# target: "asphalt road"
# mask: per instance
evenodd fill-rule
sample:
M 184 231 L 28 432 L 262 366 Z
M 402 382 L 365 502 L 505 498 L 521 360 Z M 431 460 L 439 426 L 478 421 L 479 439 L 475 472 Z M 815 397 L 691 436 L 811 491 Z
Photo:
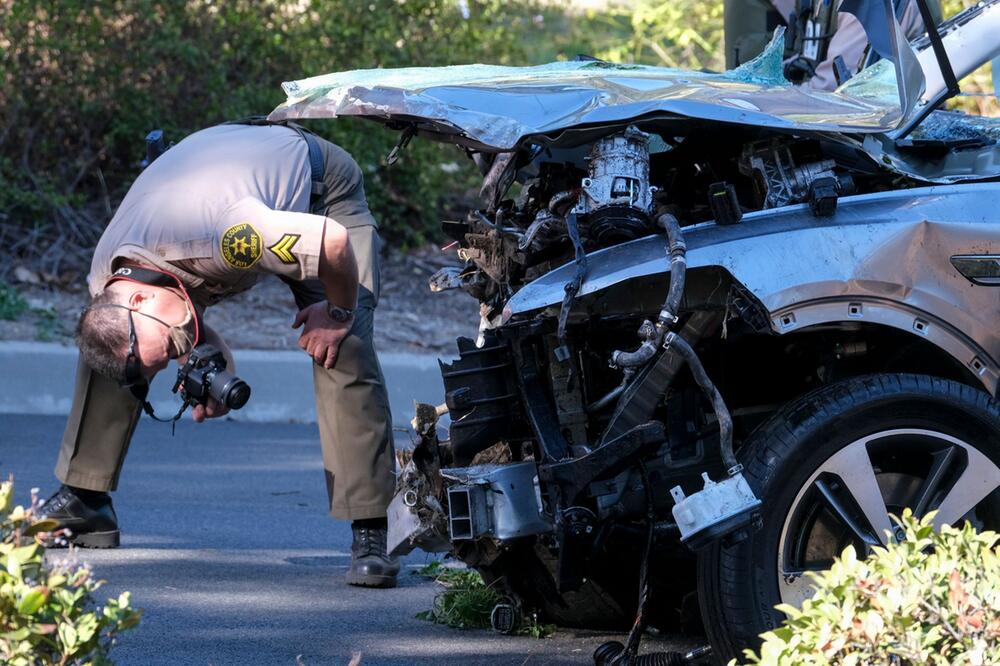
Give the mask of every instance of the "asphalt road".
M 456 630 L 415 619 L 415 613 L 430 606 L 438 586 L 409 573 L 430 557 L 420 553 L 406 558 L 398 589 L 368 590 L 346 586 L 343 577 L 350 560 L 350 524 L 328 518 L 316 425 L 181 422 L 172 438 L 169 426 L 143 419 L 135 436 L 114 501 L 123 531 L 123 547 L 109 551 L 81 550 L 76 555 L 109 583 L 99 592 L 108 597 L 130 589 L 134 605 L 145 609 L 141 627 L 125 636 L 112 655 L 121 666 L 196 665 L 295 665 L 316 666 L 348 663 L 358 654 L 362 664 L 589 664 L 594 648 L 613 636 L 564 630 L 545 640 L 500 636 L 487 631 Z M 18 500 L 25 503 L 33 486 L 46 496 L 57 487 L 52 471 L 65 418 L 56 416 L 0 415 L 0 474 L 14 473 Z M 646 641 L 646 649 L 680 649 L 695 644 L 688 640 L 676 644 L 664 638 Z

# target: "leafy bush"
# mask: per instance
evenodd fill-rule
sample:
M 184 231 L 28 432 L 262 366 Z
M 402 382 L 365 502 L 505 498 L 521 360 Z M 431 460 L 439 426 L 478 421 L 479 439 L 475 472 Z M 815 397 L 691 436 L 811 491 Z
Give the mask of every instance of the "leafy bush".
M 32 509 L 13 505 L 13 479 L 0 484 L 0 658 L 9 666 L 43 666 L 75 664 L 107 665 L 113 663 L 108 655 L 119 633 L 137 626 L 141 613 L 131 608 L 128 591 L 114 599 L 109 599 L 103 607 L 95 607 L 91 596 L 103 583 L 93 579 L 89 569 L 66 560 L 51 564 L 45 562 L 43 540 L 57 526 L 53 520 L 35 520 Z
M 616 62 L 637 62 L 678 68 L 724 70 L 723 31 L 723 3 L 698 0 L 675 0 L 669 3 L 658 0 L 637 0 L 631 5 L 612 5 L 605 13 L 596 15 L 595 20 L 627 25 L 627 30 L 613 41 L 606 41 L 597 52 L 599 57 Z
M 456 628 L 465 628 L 483 629 L 491 627 L 491 613 L 495 606 L 504 600 L 503 596 L 495 587 L 486 585 L 479 573 L 474 570 L 449 568 L 434 560 L 413 573 L 431 579 L 446 588 L 436 596 L 431 609 L 419 613 L 415 617 Z M 547 637 L 555 631 L 555 625 L 540 624 L 534 616 L 521 617 L 516 633 L 537 638 Z
M 16 320 L 28 307 L 27 302 L 18 290 L 0 279 L 0 320 Z
M 220 121 L 268 112 L 284 99 L 280 82 L 337 70 L 414 65 L 428 66 L 469 62 L 524 63 L 522 40 L 537 40 L 543 29 L 532 20 L 536 0 L 403 0 L 388 2 L 365 0 L 235 0 L 219 1 L 111 0 L 0 0 L 0 151 L 0 246 L 22 256 L 42 256 L 48 244 L 59 243 L 63 253 L 82 248 L 78 261 L 83 260 L 133 178 L 144 155 L 143 137 L 151 128 L 162 127 L 170 141 Z M 416 242 L 436 227 L 441 196 L 468 186 L 470 170 L 456 174 L 439 168 L 443 162 L 468 162 L 456 148 L 419 142 L 411 146 L 390 170 L 383 160 L 399 136 L 370 123 L 354 120 L 319 123 L 316 128 L 352 153 L 365 170 L 372 207 L 387 235 L 395 241 Z
M 906 536 L 905 541 L 874 549 L 873 555 L 861 561 L 852 546 L 847 548 L 828 572 L 813 575 L 818 592 L 799 609 L 784 604 L 777 607 L 789 617 L 782 628 L 764 634 L 759 656 L 748 650 L 746 654 L 751 663 L 771 666 L 823 664 L 961 664 L 976 665 L 1000 663 L 1000 552 L 996 549 L 1000 535 L 993 532 L 978 533 L 967 523 L 961 530 L 946 526 L 936 533 L 930 515 L 917 521 L 907 509 L 901 520 Z

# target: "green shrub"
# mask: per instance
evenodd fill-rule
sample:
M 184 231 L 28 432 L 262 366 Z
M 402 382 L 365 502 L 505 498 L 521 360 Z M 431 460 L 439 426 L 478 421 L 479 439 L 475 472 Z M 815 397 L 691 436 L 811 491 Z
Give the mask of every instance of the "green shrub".
M 131 608 L 128 592 L 107 601 L 103 607 L 96 607 L 91 597 L 103 582 L 94 580 L 89 569 L 66 560 L 54 563 L 45 563 L 43 539 L 56 527 L 55 521 L 34 519 L 33 507 L 13 506 L 13 479 L 0 484 L 0 660 L 10 666 L 42 666 L 86 664 L 97 666 L 112 664 L 108 654 L 120 633 L 137 626 L 141 613 Z
M 818 590 L 799 610 L 786 604 L 777 607 L 789 617 L 781 628 L 765 633 L 759 655 L 745 651 L 750 663 L 772 666 L 825 664 L 852 665 L 897 664 L 979 665 L 1000 663 L 1000 560 L 997 545 L 1000 535 L 993 532 L 978 533 L 967 523 L 961 530 L 946 526 L 936 533 L 930 515 L 917 521 L 907 509 L 900 521 L 906 533 L 905 541 L 874 549 L 873 555 L 861 561 L 852 546 L 847 548 L 829 571 L 813 575 Z
M 17 289 L 0 279 L 0 320 L 14 321 L 28 308 L 27 302 Z
M 503 596 L 493 585 L 486 585 L 481 575 L 475 570 L 443 567 L 440 561 L 434 560 L 415 572 L 420 577 L 431 578 L 446 589 L 436 595 L 431 609 L 419 612 L 417 618 L 461 629 L 485 629 L 491 627 L 491 614 L 495 606 L 505 600 Z M 551 635 L 555 630 L 555 625 L 539 623 L 533 614 L 521 618 L 515 633 L 541 639 Z
M 168 140 L 178 140 L 193 131 L 225 120 L 268 112 L 285 99 L 280 82 L 339 70 L 417 65 L 428 66 L 482 61 L 503 64 L 525 64 L 523 41 L 539 41 L 544 28 L 533 21 L 537 0 L 467 0 L 465 13 L 456 0 L 311 0 L 215 0 L 60 0 L 0 0 L 0 191 L 0 225 L 31 230 L 53 228 L 49 236 L 31 236 L 32 241 L 16 248 L 22 256 L 44 254 L 47 243 L 91 247 L 132 180 L 144 155 L 143 136 L 154 127 L 164 128 Z M 372 207 L 387 237 L 397 243 L 416 243 L 438 231 L 441 198 L 470 184 L 471 168 L 454 175 L 439 168 L 445 162 L 469 163 L 456 148 L 415 141 L 391 169 L 384 162 L 399 135 L 362 120 L 316 123 L 316 128 L 349 150 L 364 168 Z

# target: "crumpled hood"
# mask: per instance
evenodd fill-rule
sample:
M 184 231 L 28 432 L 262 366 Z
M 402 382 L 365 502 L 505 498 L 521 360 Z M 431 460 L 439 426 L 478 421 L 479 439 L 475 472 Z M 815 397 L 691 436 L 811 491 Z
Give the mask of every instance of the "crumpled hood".
M 850 94 L 843 92 L 813 92 L 790 85 L 782 75 L 781 51 L 782 35 L 780 29 L 764 53 L 740 67 L 724 73 L 708 73 L 638 65 L 618 65 L 602 62 L 558 62 L 532 67 L 469 65 L 443 67 L 359 70 L 330 74 L 282 84 L 289 98 L 269 116 L 273 120 L 359 116 L 384 122 L 409 123 L 427 137 L 491 151 L 510 151 L 531 137 L 551 136 L 569 128 L 622 123 L 641 118 L 675 116 L 799 131 L 870 133 L 891 130 L 903 117 L 895 84 L 853 87 Z

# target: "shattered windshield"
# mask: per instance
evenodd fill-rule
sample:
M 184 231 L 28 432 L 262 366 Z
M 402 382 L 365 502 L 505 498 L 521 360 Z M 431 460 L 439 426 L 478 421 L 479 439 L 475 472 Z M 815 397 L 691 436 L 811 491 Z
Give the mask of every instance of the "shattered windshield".
M 899 95 L 895 67 L 890 61 L 884 60 L 879 61 L 862 70 L 836 89 L 837 93 L 847 95 L 881 104 L 890 104 L 898 101 Z
M 962 112 L 950 111 L 934 111 L 912 132 L 912 138 L 927 141 L 933 140 L 940 141 L 972 141 L 990 144 L 1000 141 L 1000 118 L 972 116 Z

